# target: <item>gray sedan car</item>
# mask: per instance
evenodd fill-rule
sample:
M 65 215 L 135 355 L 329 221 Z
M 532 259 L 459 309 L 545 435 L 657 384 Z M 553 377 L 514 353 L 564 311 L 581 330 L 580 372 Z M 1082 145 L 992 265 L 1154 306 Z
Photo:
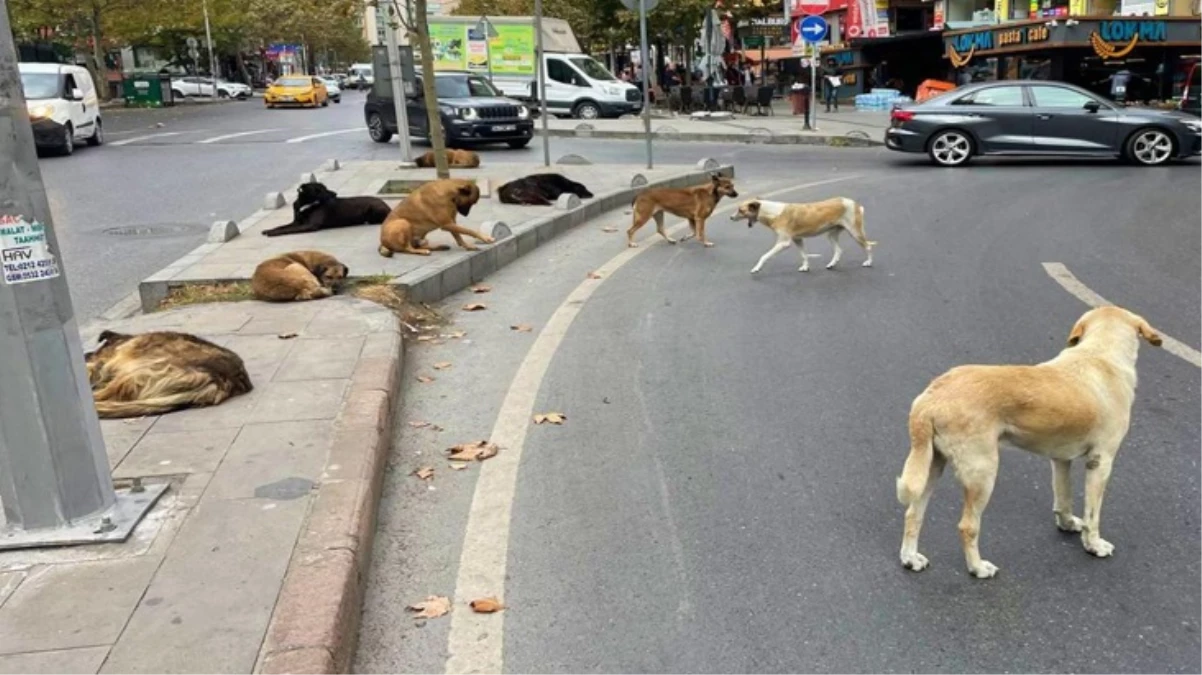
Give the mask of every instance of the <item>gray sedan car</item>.
M 1157 165 L 1202 153 L 1202 121 L 1178 112 L 1124 107 L 1081 88 L 1066 83 L 1047 81 L 999 81 L 966 85 L 919 104 L 900 106 L 891 112 L 891 125 L 884 134 L 887 147 L 896 151 L 928 154 L 934 163 L 944 166 L 961 166 L 977 155 L 1019 155 L 1120 157 L 1143 165 Z

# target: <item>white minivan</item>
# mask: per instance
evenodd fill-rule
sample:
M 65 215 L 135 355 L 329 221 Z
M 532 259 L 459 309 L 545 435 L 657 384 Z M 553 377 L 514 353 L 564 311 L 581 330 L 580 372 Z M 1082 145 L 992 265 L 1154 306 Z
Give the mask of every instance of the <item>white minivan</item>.
M 98 146 L 103 143 L 103 131 L 97 92 L 89 71 L 79 66 L 51 63 L 18 63 L 19 71 L 36 144 L 39 149 L 53 149 L 64 155 L 73 154 L 77 140 L 85 140 L 89 145 Z

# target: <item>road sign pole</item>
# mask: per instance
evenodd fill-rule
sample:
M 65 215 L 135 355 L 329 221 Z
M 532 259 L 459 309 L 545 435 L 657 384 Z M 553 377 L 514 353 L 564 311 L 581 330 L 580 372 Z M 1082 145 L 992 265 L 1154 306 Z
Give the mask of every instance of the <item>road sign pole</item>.
M 385 31 L 388 54 L 389 78 L 393 96 L 394 115 L 397 122 L 399 142 L 402 153 L 403 167 L 414 167 L 407 115 L 407 106 L 408 98 L 404 87 L 396 31 L 396 27 L 399 23 L 399 17 L 395 17 L 398 7 L 393 3 L 389 3 L 388 10 L 389 21 Z
M 535 8 L 536 62 L 538 101 L 540 108 L 540 119 L 542 130 L 542 137 L 544 161 L 545 166 L 550 167 L 550 141 L 549 137 L 545 89 L 546 77 L 546 69 L 543 42 L 542 14 L 543 14 L 542 0 L 535 0 Z
M 113 490 L 103 439 L 84 366 L 84 356 L 37 158 L 16 59 L 6 0 L 0 0 L 0 158 L 0 219 L 0 409 L 0 500 L 4 516 L 0 531 L 0 549 L 124 539 L 166 485 L 141 492 L 136 500 L 146 508 L 132 504 L 127 492 Z
M 647 162 L 647 167 L 650 171 L 653 167 L 650 100 L 649 91 L 651 83 L 647 41 L 647 17 L 646 0 L 639 0 L 640 46 L 640 61 L 643 74 L 642 83 L 643 112 Z

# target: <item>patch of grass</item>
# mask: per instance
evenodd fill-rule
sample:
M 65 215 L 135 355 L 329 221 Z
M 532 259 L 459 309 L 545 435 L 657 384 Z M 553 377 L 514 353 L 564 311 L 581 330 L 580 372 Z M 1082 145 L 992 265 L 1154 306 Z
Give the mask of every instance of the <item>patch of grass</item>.
M 192 305 L 219 302 L 235 302 L 253 299 L 253 293 L 249 282 L 232 282 L 213 284 L 192 284 L 175 287 L 170 289 L 166 298 L 158 304 L 157 310 L 163 310 Z

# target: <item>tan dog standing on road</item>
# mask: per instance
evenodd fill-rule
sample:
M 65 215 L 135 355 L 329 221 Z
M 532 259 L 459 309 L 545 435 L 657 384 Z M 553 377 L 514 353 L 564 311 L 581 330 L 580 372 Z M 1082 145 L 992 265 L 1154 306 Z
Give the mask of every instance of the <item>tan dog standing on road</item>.
M 449 168 L 478 168 L 481 164 L 479 155 L 475 151 L 449 148 L 445 150 Z M 433 168 L 437 165 L 434 151 L 428 151 L 416 159 L 415 163 L 417 167 L 426 168 Z
M 459 246 L 466 250 L 473 251 L 478 249 L 463 239 L 464 234 L 485 243 L 494 243 L 493 238 L 457 224 L 456 214 L 467 216 L 480 197 L 479 189 L 474 182 L 460 179 L 441 179 L 424 184 L 415 190 L 401 203 L 396 206 L 382 225 L 379 252 L 382 256 L 391 257 L 395 251 L 428 256 L 432 250 L 448 250 L 447 246 L 430 247 L 426 241 L 427 234 L 437 229 L 443 229 L 452 235 Z
M 654 188 L 641 192 L 633 201 L 633 222 L 627 233 L 629 247 L 638 247 L 633 238 L 636 232 L 652 218 L 656 220 L 657 232 L 670 244 L 678 243 L 667 235 L 664 229 L 664 212 L 687 219 L 692 232 L 682 237 L 681 242 L 696 236 L 706 248 L 715 245 L 706 239 L 705 230 L 706 221 L 722 197 L 738 198 L 738 194 L 731 179 L 714 173 L 710 182 L 687 188 Z
M 965 499 L 959 530 L 969 572 L 977 578 L 992 578 L 999 569 L 979 555 L 980 518 L 991 496 L 998 469 L 999 440 L 1052 460 L 1055 523 L 1064 532 L 1080 532 L 1084 549 L 1098 557 L 1110 557 L 1115 547 L 1100 536 L 1100 512 L 1113 461 L 1128 430 L 1137 381 L 1136 364 L 1140 337 L 1157 347 L 1163 340 L 1144 318 L 1118 307 L 1101 307 L 1085 313 L 1074 325 L 1066 348 L 1053 360 L 1032 366 L 959 366 L 938 377 L 914 400 L 909 418 L 911 450 L 897 484 L 897 499 L 907 507 L 900 556 L 903 566 L 918 572 L 927 567 L 928 559 L 918 552 L 918 538 L 931 492 L 946 463 L 950 462 L 963 486 Z M 1084 518 L 1072 515 L 1071 460 L 1084 458 L 1086 467 Z
M 809 261 L 804 242 L 805 238 L 826 234 L 833 247 L 833 256 L 825 268 L 832 269 L 840 262 L 842 251 L 837 239 L 842 231 L 847 231 L 858 244 L 865 250 L 867 257 L 862 266 L 871 268 L 873 261 L 873 247 L 877 242 L 867 240 L 864 230 L 864 208 L 852 199 L 837 197 L 818 202 L 793 204 L 756 199 L 743 202 L 731 217 L 732 221 L 746 220 L 749 228 L 757 222 L 763 223 L 777 234 L 777 243 L 760 258 L 750 273 L 755 274 L 761 270 L 766 261 L 793 243 L 799 247 L 801 261 L 800 272 L 809 272 Z
M 266 260 L 257 266 L 251 280 L 252 291 L 257 299 L 268 301 L 302 301 L 328 297 L 333 294 L 333 288 L 347 277 L 349 269 L 334 257 L 321 251 L 303 250 L 286 253 Z

